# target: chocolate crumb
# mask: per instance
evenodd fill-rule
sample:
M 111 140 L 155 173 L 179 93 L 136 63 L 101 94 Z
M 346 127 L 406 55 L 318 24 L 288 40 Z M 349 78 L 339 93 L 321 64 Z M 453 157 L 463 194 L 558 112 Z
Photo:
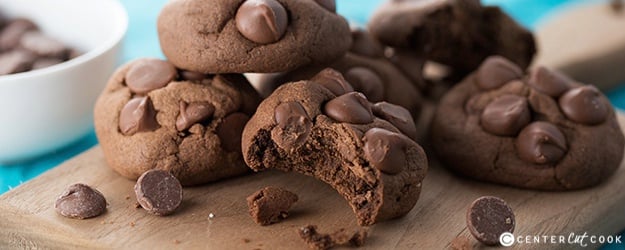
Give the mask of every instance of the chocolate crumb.
M 346 229 L 342 228 L 335 232 L 330 234 L 321 233 L 317 232 L 317 226 L 313 225 L 308 225 L 299 229 L 298 233 L 302 239 L 306 242 L 310 248 L 315 249 L 329 249 L 336 246 L 350 246 L 359 247 L 364 245 L 366 238 L 368 234 L 368 229 L 364 228 L 358 230 L 352 233 L 348 233 Z
M 177 239 L 176 238 L 173 242 L 174 244 L 178 244 L 182 242 L 181 241 Z
M 252 241 L 249 239 L 245 238 L 241 240 L 245 243 L 249 243 Z
M 131 199 L 130 198 L 130 195 L 126 195 L 125 198 L 127 200 Z
M 266 187 L 248 196 L 247 200 L 250 214 L 256 223 L 264 226 L 276 223 L 288 217 L 288 211 L 294 203 L 298 201 L 298 196 L 290 191 L 275 187 Z
M 621 13 L 623 9 L 623 5 L 624 5 L 622 0 L 612 0 L 610 4 L 610 6 L 614 12 L 616 12 Z
M 135 226 L 135 222 L 130 222 L 129 225 L 130 227 L 134 227 Z

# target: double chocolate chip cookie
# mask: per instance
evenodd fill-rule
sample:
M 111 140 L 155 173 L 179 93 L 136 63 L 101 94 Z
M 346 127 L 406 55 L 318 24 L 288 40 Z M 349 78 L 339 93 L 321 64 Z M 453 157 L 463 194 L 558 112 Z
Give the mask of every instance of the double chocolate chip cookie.
M 548 190 L 567 190 L 584 188 L 599 184 L 613 174 L 623 158 L 625 139 L 617 122 L 614 110 L 607 98 L 593 86 L 579 84 L 556 72 L 540 66 L 527 77 L 517 65 L 501 57 L 490 57 L 471 75 L 444 96 L 433 121 L 432 134 L 434 149 L 444 164 L 456 172 L 476 179 L 519 187 Z
M 95 125 L 98 138 L 109 166 L 125 177 L 135 179 L 148 170 L 155 169 L 170 171 L 184 185 L 195 185 L 245 173 L 248 169 L 244 164 L 241 154 L 241 133 L 250 116 L 254 113 L 260 99 L 255 91 L 243 76 L 238 74 L 210 75 L 179 70 L 168 62 L 155 59 L 140 59 L 121 67 L 112 77 L 97 102 L 95 108 Z
M 286 83 L 309 79 L 327 68 L 332 68 L 340 73 L 325 72 L 324 74 L 335 74 L 334 78 L 346 78 L 349 91 L 355 91 L 363 93 L 369 101 L 376 102 L 386 101 L 406 108 L 414 118 L 418 118 L 420 114 L 422 105 L 422 98 L 418 86 L 422 84 L 422 80 L 418 78 L 413 81 L 408 77 L 397 67 L 386 58 L 384 52 L 385 48 L 365 31 L 360 29 L 353 29 L 352 34 L 353 43 L 348 53 L 337 61 L 324 65 L 306 66 L 287 73 L 277 74 L 265 74 L 252 83 L 262 95 L 268 96 L 279 86 Z M 420 74 L 421 68 L 416 68 L 412 70 Z
M 454 74 L 465 75 L 476 69 L 487 56 L 494 55 L 500 55 L 509 59 L 524 68 L 529 65 L 536 51 L 534 38 L 530 32 L 519 25 L 497 7 L 487 6 L 482 6 L 479 0 L 389 0 L 386 4 L 379 8 L 369 23 L 369 28 L 373 36 L 388 46 L 413 50 L 415 54 L 424 55 L 427 59 L 452 67 Z
M 174 0 L 164 7 L 158 19 L 158 30 L 161 47 L 164 53 L 172 63 L 183 69 L 206 73 L 246 73 L 255 72 L 262 73 L 290 71 L 307 64 L 321 64 L 335 60 L 344 54 L 351 44 L 348 25 L 345 19 L 337 14 L 334 0 L 235 0 L 231 1 L 211 0 Z
M 256 113 L 250 120 L 243 132 L 242 146 L 244 158 L 249 167 L 257 171 L 273 168 L 285 171 L 294 171 L 318 178 L 332 186 L 348 201 L 361 225 L 371 225 L 380 221 L 405 215 L 412 209 L 418 199 L 421 188 L 421 183 L 427 171 L 427 158 L 421 147 L 410 138 L 416 131 L 414 122 L 408 111 L 402 107 L 384 102 L 373 104 L 360 92 L 351 92 L 349 86 L 332 75 L 321 73 L 309 81 L 302 81 L 283 85 L 261 103 Z

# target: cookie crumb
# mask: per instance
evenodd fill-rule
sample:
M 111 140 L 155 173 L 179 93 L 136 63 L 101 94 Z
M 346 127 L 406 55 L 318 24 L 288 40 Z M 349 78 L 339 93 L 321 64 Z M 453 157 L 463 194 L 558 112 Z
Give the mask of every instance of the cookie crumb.
M 464 236 L 459 236 L 452 240 L 450 248 L 454 250 L 471 250 L 472 248 L 469 238 L 468 238 Z
M 176 244 L 180 244 L 182 242 L 180 240 L 176 239 L 172 241 L 174 242 L 172 243 Z
M 131 199 L 130 198 L 130 195 L 126 195 L 125 198 L 127 200 Z
M 141 206 L 139 202 L 135 202 L 134 207 L 136 209 L 141 208 Z
M 245 243 L 249 243 L 252 241 L 249 239 L 245 238 L 241 240 Z
M 247 196 L 247 201 L 250 214 L 257 224 L 264 226 L 276 223 L 288 217 L 289 213 L 288 212 L 293 204 L 298 201 L 298 196 L 290 191 L 276 187 L 266 187 L 257 191 L 248 197 Z
M 346 229 L 342 228 L 331 234 L 319 233 L 316 225 L 306 225 L 298 230 L 299 235 L 306 243 L 310 248 L 315 249 L 329 249 L 336 246 L 351 246 L 358 247 L 363 246 L 368 235 L 368 228 L 363 228 L 358 230 L 352 233 L 348 233 Z
M 135 222 L 130 222 L 129 225 L 130 227 L 134 227 L 135 226 Z

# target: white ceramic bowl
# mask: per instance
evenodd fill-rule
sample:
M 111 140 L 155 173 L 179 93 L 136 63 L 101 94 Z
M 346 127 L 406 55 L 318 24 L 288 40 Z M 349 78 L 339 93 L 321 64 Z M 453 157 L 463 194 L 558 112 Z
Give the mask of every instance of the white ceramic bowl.
M 93 127 L 93 107 L 98 96 L 121 58 L 121 43 L 126 32 L 128 24 L 127 12 L 117 0 L 0 0 L 0 10 L 9 17 L 21 16 L 33 20 L 45 33 L 85 53 L 69 61 L 43 69 L 0 77 L 0 163 L 14 162 L 41 155 L 73 142 L 87 134 Z

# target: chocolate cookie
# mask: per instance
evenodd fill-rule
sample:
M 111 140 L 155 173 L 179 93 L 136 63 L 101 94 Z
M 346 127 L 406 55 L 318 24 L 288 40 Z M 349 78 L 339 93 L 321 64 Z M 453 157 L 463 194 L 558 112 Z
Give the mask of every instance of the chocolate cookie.
M 242 75 L 235 74 L 223 75 L 208 75 L 178 70 L 168 62 L 155 59 L 140 59 L 121 67 L 111 78 L 106 88 L 97 101 L 95 108 L 95 125 L 98 138 L 109 166 L 125 177 L 135 179 L 148 170 L 157 169 L 169 171 L 184 185 L 200 184 L 245 173 L 247 169 L 241 157 L 240 138 L 242 130 L 250 115 L 254 113 L 259 100 L 256 92 Z
M 324 74 L 320 74 L 309 81 L 302 81 L 283 85 L 261 103 L 258 110 L 244 129 L 242 143 L 244 158 L 249 167 L 257 171 L 273 168 L 285 171 L 294 171 L 318 178 L 332 186 L 348 201 L 361 225 L 371 225 L 379 221 L 403 216 L 413 208 L 419 196 L 422 181 L 427 171 L 427 158 L 421 147 L 407 136 L 415 133 L 413 120 L 405 109 L 388 103 L 371 104 L 362 93 L 348 91 L 341 82 Z
M 266 74 L 252 82 L 262 95 L 268 96 L 279 86 L 285 83 L 303 80 L 307 80 L 328 68 L 338 71 L 343 76 L 335 76 L 335 78 L 344 78 L 348 83 L 348 88 L 362 93 L 372 102 L 386 101 L 406 108 L 414 118 L 418 118 L 420 114 L 422 105 L 422 97 L 417 86 L 422 85 L 422 79 L 411 80 L 395 65 L 385 58 L 384 47 L 377 42 L 364 30 L 354 29 L 352 33 L 354 43 L 346 55 L 333 63 L 323 66 L 306 66 L 290 72 L 281 74 Z M 330 75 L 335 73 L 326 71 L 322 74 Z M 421 68 L 413 69 L 420 75 Z
M 325 1 L 313 0 L 240 0 L 228 1 L 206 0 L 174 0 L 164 7 L 158 19 L 158 31 L 162 50 L 169 60 L 178 67 L 189 70 L 207 73 L 240 73 L 257 72 L 262 73 L 290 71 L 307 64 L 320 64 L 334 61 L 345 53 L 351 44 L 348 24 L 344 18 L 336 14 L 334 0 Z
M 391 0 L 378 9 L 369 22 L 369 28 L 373 35 L 383 43 L 392 47 L 407 48 L 424 55 L 428 59 L 450 66 L 458 74 L 464 75 L 476 69 L 484 59 L 490 55 L 501 55 L 511 60 L 524 68 L 529 65 L 536 51 L 535 42 L 533 36 L 529 31 L 522 27 L 497 7 L 487 6 L 482 6 L 479 0 L 435 0 L 431 1 L 411 0 Z
M 540 67 L 526 77 L 517 65 L 501 57 L 490 57 L 471 75 L 444 96 L 434 118 L 432 126 L 432 139 L 435 151 L 446 166 L 459 173 L 476 179 L 519 187 L 548 190 L 567 190 L 584 188 L 596 185 L 611 176 L 618 167 L 623 157 L 625 140 L 616 118 L 615 111 L 605 96 L 592 86 L 579 84 L 556 72 Z

